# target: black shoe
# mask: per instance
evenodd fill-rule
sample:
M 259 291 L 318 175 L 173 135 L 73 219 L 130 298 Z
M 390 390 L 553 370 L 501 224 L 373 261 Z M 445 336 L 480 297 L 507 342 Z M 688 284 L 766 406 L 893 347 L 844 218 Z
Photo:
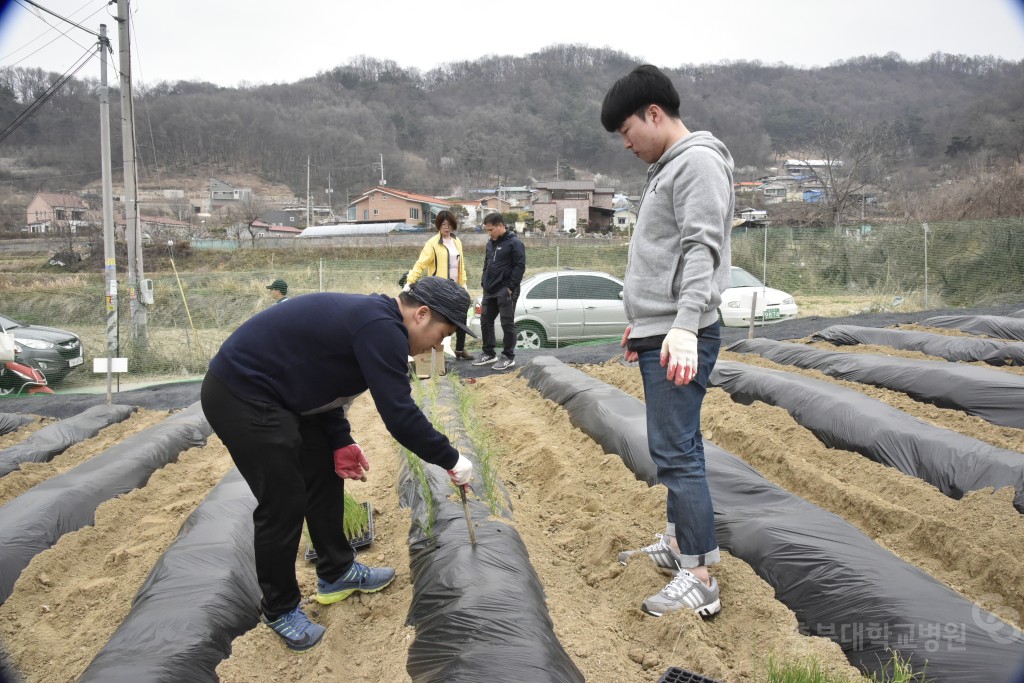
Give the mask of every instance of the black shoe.
M 456 350 L 454 353 L 455 358 L 458 360 L 471 360 L 475 359 L 473 355 L 464 350 Z
M 488 354 L 484 353 L 477 357 L 473 364 L 475 366 L 480 366 L 489 364 L 497 362 L 497 356 L 493 354 Z

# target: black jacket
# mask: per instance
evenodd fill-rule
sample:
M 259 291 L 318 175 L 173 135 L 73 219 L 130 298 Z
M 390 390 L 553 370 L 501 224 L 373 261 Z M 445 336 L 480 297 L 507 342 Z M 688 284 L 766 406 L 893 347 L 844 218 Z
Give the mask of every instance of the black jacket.
M 485 296 L 494 296 L 502 289 L 510 289 L 517 291 L 521 283 L 526 267 L 525 246 L 512 232 L 507 231 L 496 240 L 488 240 L 481 283 Z
M 459 454 L 444 435 L 434 429 L 413 398 L 408 377 L 409 336 L 396 300 L 388 296 L 332 293 L 312 293 L 295 297 L 285 306 L 272 306 L 249 318 L 224 341 L 208 369 L 236 395 L 252 401 L 277 405 L 299 415 L 322 414 L 321 421 L 333 449 L 354 443 L 344 408 L 368 388 L 385 426 L 396 440 L 422 459 L 448 469 L 455 466 Z

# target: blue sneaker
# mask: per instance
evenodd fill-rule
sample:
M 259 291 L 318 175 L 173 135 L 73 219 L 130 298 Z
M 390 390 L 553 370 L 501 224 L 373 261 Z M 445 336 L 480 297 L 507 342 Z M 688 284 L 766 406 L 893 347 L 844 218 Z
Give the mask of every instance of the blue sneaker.
M 349 570 L 343 576 L 333 583 L 329 583 L 318 577 L 316 601 L 325 605 L 334 603 L 347 598 L 355 592 L 370 593 L 380 591 L 392 582 L 395 576 L 395 571 L 391 568 L 371 568 L 358 562 L 354 562 Z
M 272 621 L 267 620 L 265 616 L 261 615 L 261 619 L 284 640 L 288 648 L 297 651 L 304 651 L 310 649 L 320 641 L 326 630 L 324 626 L 311 622 L 301 607 L 301 605 L 297 605 L 292 611 Z

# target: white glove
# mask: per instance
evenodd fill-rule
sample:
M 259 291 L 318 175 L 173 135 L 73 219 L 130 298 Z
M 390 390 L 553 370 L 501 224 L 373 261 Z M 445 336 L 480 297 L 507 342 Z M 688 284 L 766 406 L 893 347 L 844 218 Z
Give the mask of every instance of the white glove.
M 666 379 L 673 382 L 678 386 L 687 384 L 696 376 L 698 367 L 697 338 L 695 333 L 681 328 L 673 327 L 667 334 L 662 346 L 660 360 L 661 366 L 667 368 Z
M 408 283 L 406 283 L 403 287 L 402 291 L 405 292 L 409 292 L 411 289 L 411 285 Z
M 471 481 L 473 473 L 473 466 L 472 462 L 460 453 L 456 464 L 448 473 L 453 483 L 458 486 L 462 486 L 467 484 Z

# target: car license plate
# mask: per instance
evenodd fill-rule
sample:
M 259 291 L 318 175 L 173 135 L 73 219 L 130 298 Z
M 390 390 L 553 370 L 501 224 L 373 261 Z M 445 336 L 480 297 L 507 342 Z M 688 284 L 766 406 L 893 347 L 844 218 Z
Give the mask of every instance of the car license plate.
M 763 319 L 768 320 L 779 319 L 781 316 L 779 308 L 766 308 L 763 313 Z
M 76 357 L 78 358 L 73 358 L 69 360 L 69 367 L 75 367 L 82 364 L 84 362 L 84 358 L 80 357 Z

